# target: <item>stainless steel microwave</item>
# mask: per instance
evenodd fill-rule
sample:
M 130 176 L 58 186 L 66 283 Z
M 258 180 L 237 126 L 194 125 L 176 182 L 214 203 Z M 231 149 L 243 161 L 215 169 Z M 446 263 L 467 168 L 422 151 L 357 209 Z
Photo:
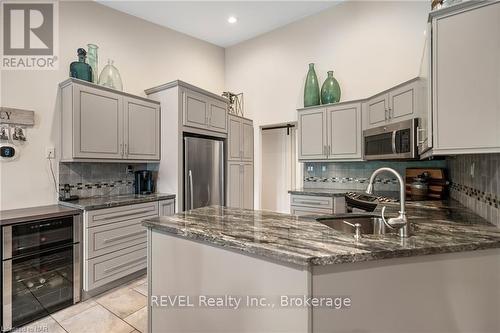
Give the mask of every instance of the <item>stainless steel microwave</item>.
M 411 119 L 366 130 L 363 132 L 364 154 L 365 160 L 407 159 L 414 159 L 418 157 L 417 136 L 418 118 Z

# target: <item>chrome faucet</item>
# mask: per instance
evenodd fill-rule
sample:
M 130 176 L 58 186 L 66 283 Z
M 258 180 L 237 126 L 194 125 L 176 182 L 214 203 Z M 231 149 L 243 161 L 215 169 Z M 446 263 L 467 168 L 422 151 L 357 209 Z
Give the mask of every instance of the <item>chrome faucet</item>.
M 393 229 L 399 228 L 399 236 L 405 238 L 410 236 L 409 223 L 407 219 L 405 207 L 405 185 L 403 180 L 401 176 L 398 172 L 391 168 L 384 167 L 378 169 L 374 171 L 370 178 L 368 188 L 367 186 L 366 193 L 371 195 L 373 192 L 373 184 L 376 177 L 379 173 L 384 172 L 389 172 L 395 175 L 398 180 L 400 187 L 400 207 L 399 216 L 390 219 L 386 221 L 384 215 L 386 208 L 385 206 L 382 208 L 381 217 L 385 225 Z

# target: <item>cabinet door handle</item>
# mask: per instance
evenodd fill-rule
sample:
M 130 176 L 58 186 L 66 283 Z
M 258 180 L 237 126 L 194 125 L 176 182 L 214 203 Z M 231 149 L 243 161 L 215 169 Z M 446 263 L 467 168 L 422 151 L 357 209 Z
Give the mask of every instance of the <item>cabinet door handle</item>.
M 418 127 L 417 128 L 417 141 L 418 145 L 424 144 L 425 140 L 422 139 L 422 135 L 421 135 L 425 130 L 425 129 Z
M 312 205 L 322 205 L 324 204 L 320 202 L 310 201 L 301 200 L 299 201 L 295 201 L 295 203 L 303 204 Z
M 118 149 L 120 149 L 120 153 L 123 158 L 124 153 L 123 148 L 123 144 L 120 144 L 120 148 Z
M 332 148 L 329 144 L 328 146 L 328 155 L 331 155 L 331 149 L 332 151 L 331 147 Z
M 390 106 L 388 109 L 388 119 L 394 118 L 393 117 L 393 115 L 391 115 L 392 108 Z
M 128 144 L 125 144 L 124 149 L 124 155 L 127 155 L 128 157 L 129 151 Z
M 385 112 L 385 117 L 384 117 L 387 122 L 388 118 L 388 110 L 386 107 Z

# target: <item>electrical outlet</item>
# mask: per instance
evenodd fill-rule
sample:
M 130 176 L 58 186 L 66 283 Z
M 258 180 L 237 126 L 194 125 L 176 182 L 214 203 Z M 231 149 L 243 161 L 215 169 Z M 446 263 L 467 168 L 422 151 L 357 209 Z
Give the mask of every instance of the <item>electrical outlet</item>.
M 46 158 L 49 159 L 55 159 L 55 148 L 53 147 L 47 147 L 46 150 Z

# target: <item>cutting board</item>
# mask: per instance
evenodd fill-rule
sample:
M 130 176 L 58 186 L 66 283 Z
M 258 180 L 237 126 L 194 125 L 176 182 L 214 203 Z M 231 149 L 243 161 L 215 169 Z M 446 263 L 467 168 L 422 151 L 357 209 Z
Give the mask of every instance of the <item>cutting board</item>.
M 425 172 L 429 173 L 430 177 L 428 180 L 429 187 L 428 198 L 433 199 L 439 200 L 445 198 L 447 195 L 448 185 L 449 183 L 446 178 L 446 174 L 445 169 L 439 168 L 406 168 L 406 194 L 407 198 L 411 199 L 411 183 L 413 183 L 415 177 L 424 173 Z

